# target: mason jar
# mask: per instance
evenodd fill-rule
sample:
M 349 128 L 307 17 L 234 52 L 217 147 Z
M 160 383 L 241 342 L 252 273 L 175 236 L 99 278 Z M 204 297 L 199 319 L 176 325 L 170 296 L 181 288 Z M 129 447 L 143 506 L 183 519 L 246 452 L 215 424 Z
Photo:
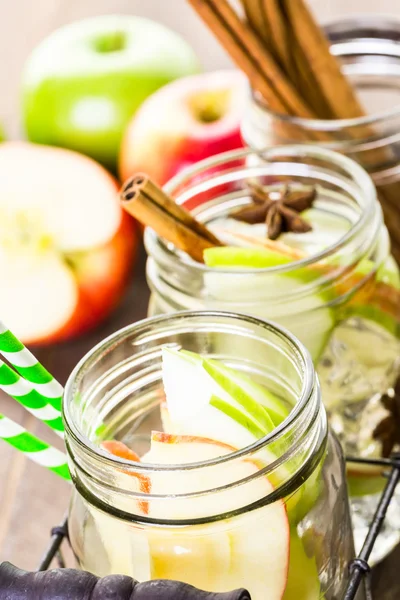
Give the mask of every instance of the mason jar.
M 208 267 L 194 261 L 159 237 L 150 228 L 145 231 L 145 242 L 148 253 L 147 278 L 151 292 L 149 314 L 153 315 L 183 310 L 221 309 L 250 314 L 277 322 L 290 330 L 308 349 L 316 367 L 331 425 L 349 456 L 378 457 L 386 453 L 385 425 L 397 427 L 392 389 L 399 373 L 400 351 L 400 304 L 398 268 L 390 254 L 389 238 L 373 183 L 365 171 L 355 162 L 340 154 L 310 145 L 275 147 L 261 153 L 250 151 L 234 151 L 204 162 L 176 177 L 165 188 L 173 197 L 211 227 L 235 209 L 249 203 L 248 182 L 254 180 L 265 185 L 315 186 L 317 198 L 313 205 L 324 214 L 344 216 L 350 224 L 346 234 L 323 251 L 294 262 L 270 268 L 237 269 Z M 352 465 L 349 469 L 349 484 L 354 514 L 356 546 L 361 546 L 384 482 L 379 469 Z M 374 551 L 374 561 L 383 556 L 399 541 L 400 519 L 399 504 L 393 501 L 384 531 Z
M 348 564 L 354 553 L 342 452 L 339 444 L 328 432 L 326 415 L 312 361 L 303 346 L 288 332 L 273 324 L 251 317 L 225 312 L 204 311 L 177 313 L 145 320 L 120 330 L 102 342 L 84 357 L 71 375 L 66 387 L 63 407 L 66 431 L 66 443 L 74 486 L 69 518 L 70 542 L 80 566 L 100 576 L 115 573 L 130 575 L 140 581 L 161 578 L 181 580 L 210 591 L 225 591 L 242 587 L 249 589 L 253 600 L 317 600 L 322 597 L 327 600 L 341 597 L 348 577 Z M 119 458 L 105 451 L 100 442 L 111 439 L 123 442 L 140 456 L 148 451 L 151 430 L 162 428 L 160 412 L 164 395 L 161 374 L 161 349 L 166 346 L 194 351 L 221 361 L 270 390 L 291 408 L 287 418 L 269 434 L 250 445 L 211 460 L 186 464 L 151 464 Z M 154 493 L 154 483 L 163 480 L 162 492 Z M 214 469 L 213 487 L 206 486 Z M 167 443 L 172 444 L 178 436 L 170 436 Z M 192 396 L 188 388 L 188 404 Z
M 277 145 L 296 142 L 314 143 L 343 153 L 361 164 L 369 173 L 377 187 L 386 222 L 391 238 L 394 257 L 400 262 L 400 72 L 400 21 L 375 14 L 339 19 L 326 25 L 325 30 L 330 41 L 332 53 L 341 59 L 344 72 L 357 92 L 368 116 L 360 118 L 333 120 L 317 120 L 296 118 L 271 112 L 258 96 L 253 95 L 242 123 L 242 136 L 246 144 L 255 150 Z

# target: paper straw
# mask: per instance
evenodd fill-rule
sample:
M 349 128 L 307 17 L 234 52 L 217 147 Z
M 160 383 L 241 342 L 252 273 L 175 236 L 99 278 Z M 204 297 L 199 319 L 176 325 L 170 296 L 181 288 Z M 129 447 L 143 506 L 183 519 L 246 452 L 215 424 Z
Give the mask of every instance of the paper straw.
M 57 433 L 61 438 L 63 436 L 64 427 L 60 412 L 50 403 L 49 399 L 41 394 L 28 382 L 0 359 L 0 389 L 20 403 L 23 406 L 33 415 Z
M 64 479 L 70 481 L 70 475 L 67 463 L 67 458 L 64 453 L 52 447 L 31 434 L 18 424 L 0 413 L 0 438 L 21 452 L 31 460 L 55 473 Z
M 48 403 L 56 409 L 61 415 L 61 409 L 63 388 L 53 377 L 37 360 L 34 356 L 0 320 L 0 352 L 6 359 L 25 380 L 31 384 L 32 388 L 38 392 L 43 398 L 47 399 Z

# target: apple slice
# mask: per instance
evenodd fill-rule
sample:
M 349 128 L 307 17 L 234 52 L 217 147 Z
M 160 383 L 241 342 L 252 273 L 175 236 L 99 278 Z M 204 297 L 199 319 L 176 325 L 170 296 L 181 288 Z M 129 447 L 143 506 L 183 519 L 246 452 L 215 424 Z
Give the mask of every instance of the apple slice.
M 269 268 L 292 263 L 293 261 L 291 258 L 277 251 L 267 248 L 247 248 L 232 246 L 222 246 L 210 248 L 204 250 L 204 260 L 206 265 L 210 267 L 220 267 L 224 268 L 228 267 L 235 268 Z
M 19 335 L 25 340 L 34 340 L 40 337 L 49 337 L 69 320 L 71 314 L 75 311 L 78 304 L 78 290 L 73 274 L 60 256 L 50 248 L 41 249 L 28 255 L 24 253 L 6 253 L 0 246 L 0 271 L 3 282 L 0 298 L 0 310 L 1 318 Z
M 87 508 L 92 516 L 95 527 L 101 539 L 109 560 L 108 574 L 121 574 L 130 576 L 141 581 L 151 579 L 151 565 L 149 543 L 146 531 L 139 525 L 132 524 L 109 515 L 87 503 Z M 125 460 L 139 462 L 140 460 L 137 454 L 123 443 L 115 440 L 106 440 L 101 443 L 101 447 L 111 454 Z M 128 513 L 148 514 L 148 502 L 129 499 L 120 495 L 117 505 Z M 134 486 L 138 492 L 149 494 L 151 487 L 150 478 L 141 474 L 132 474 L 133 479 L 138 483 Z
M 122 442 L 114 440 L 106 440 L 101 443 L 101 447 L 111 454 L 118 457 L 129 461 L 140 462 L 139 456 Z M 130 475 L 136 479 L 138 483 L 138 491 L 142 494 L 149 494 L 151 491 L 151 482 L 149 477 L 140 473 L 130 473 Z M 148 501 L 144 500 L 135 501 L 135 499 L 131 504 L 129 500 L 129 513 L 136 507 L 139 509 L 139 514 L 147 515 L 149 511 Z
M 243 248 L 226 246 L 207 249 L 204 253 L 204 259 L 207 266 L 229 269 L 229 273 L 210 270 L 205 274 L 205 283 L 211 302 L 218 302 L 219 308 L 240 312 L 244 311 L 263 318 L 273 320 L 288 328 L 305 344 L 314 360 L 319 358 L 329 339 L 335 323 L 335 312 L 326 305 L 334 298 L 333 293 L 322 291 L 309 293 L 309 285 L 321 274 L 311 269 L 303 268 L 277 274 L 273 273 L 265 274 L 257 269 L 266 269 L 294 262 L 286 255 L 268 248 Z M 253 268 L 253 273 L 243 273 L 242 270 Z
M 264 386 L 259 385 L 248 376 L 225 366 L 220 362 L 210 359 L 203 359 L 203 367 L 223 389 L 233 397 L 239 399 L 240 404 L 244 407 L 248 407 L 249 412 L 251 413 L 255 402 L 263 407 L 275 425 L 279 424 L 288 416 L 290 409 L 286 405 Z
M 93 525 L 97 532 L 101 540 L 107 555 L 108 560 L 107 573 L 98 573 L 101 575 L 118 574 L 130 576 L 140 581 L 151 580 L 151 560 L 149 542 L 146 530 L 140 526 L 118 519 L 113 516 L 101 511 L 87 502 L 86 507 L 90 514 L 93 520 Z M 90 552 L 93 552 L 93 548 L 90 548 Z
M 247 445 L 254 442 L 254 431 L 258 439 L 275 428 L 274 423 L 262 406 L 237 386 L 232 384 L 230 391 L 226 391 L 229 386 L 222 387 L 204 367 L 202 357 L 193 353 L 187 353 L 163 347 L 163 381 L 170 417 L 173 422 L 181 423 L 185 432 L 191 434 L 196 434 L 194 428 L 201 431 L 201 435 L 209 435 L 224 442 Z M 239 412 L 243 416 L 239 423 L 236 419 Z M 243 427 L 243 419 L 248 422 L 249 427 Z M 190 403 L 188 399 L 187 390 L 191 390 Z M 226 408 L 232 408 L 226 416 Z M 235 393 L 239 388 L 240 394 Z M 223 407 L 219 401 L 223 401 Z
M 231 446 L 242 448 L 254 443 L 275 428 L 274 424 L 264 427 L 256 417 L 261 411 L 263 417 L 273 415 L 280 421 L 290 412 L 284 402 L 279 408 L 279 400 L 254 382 L 249 383 L 243 375 L 222 365 L 222 370 L 215 368 L 217 361 L 213 361 L 207 365 L 214 377 L 204 367 L 205 360 L 200 355 L 182 350 L 179 351 L 163 348 L 163 378 L 166 401 L 161 413 L 165 429 L 172 433 L 212 438 Z M 273 453 L 268 447 L 258 451 L 255 457 L 259 464 L 267 465 L 276 461 L 279 448 L 275 447 Z M 275 486 L 286 480 L 292 475 L 284 464 L 270 474 L 271 481 Z M 288 500 L 292 511 L 303 494 L 300 490 Z
M 308 556 L 305 550 L 303 543 L 296 530 L 292 530 L 290 537 L 290 559 L 287 585 L 282 600 L 316 600 L 320 598 L 321 588 L 316 560 L 314 556 Z
M 289 526 L 284 502 L 280 500 L 249 513 L 220 522 L 152 533 L 149 539 L 152 562 L 152 577 L 177 578 L 198 585 L 202 582 L 202 588 L 217 591 L 226 591 L 235 587 L 246 587 L 255 598 L 267 597 L 271 600 L 280 600 L 286 586 L 289 555 Z M 252 460 L 236 459 L 224 464 L 180 471 L 152 472 L 152 491 L 156 494 L 170 494 L 171 498 L 158 503 L 153 512 L 153 500 L 150 515 L 173 519 L 191 518 L 212 516 L 216 511 L 222 513 L 250 504 L 269 495 L 275 489 L 266 477 L 259 477 L 245 483 L 238 488 L 179 499 L 177 495 L 212 490 L 246 478 L 258 472 L 258 467 Z M 236 448 L 214 440 L 199 437 L 153 432 L 150 452 L 144 458 L 151 463 L 172 465 L 194 463 L 211 459 L 234 452 Z

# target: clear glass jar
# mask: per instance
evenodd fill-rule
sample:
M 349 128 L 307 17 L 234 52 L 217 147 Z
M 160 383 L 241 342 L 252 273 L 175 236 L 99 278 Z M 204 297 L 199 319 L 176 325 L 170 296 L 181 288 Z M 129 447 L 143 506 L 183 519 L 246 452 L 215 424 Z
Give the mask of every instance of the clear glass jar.
M 328 433 L 326 413 L 321 402 L 319 385 L 308 353 L 289 333 L 272 324 L 247 316 L 215 312 L 185 312 L 141 321 L 112 335 L 86 355 L 73 372 L 66 386 L 64 402 L 66 441 L 74 487 L 69 519 L 70 540 L 80 566 L 100 576 L 121 572 L 140 580 L 163 578 L 183 580 L 203 589 L 221 591 L 242 587 L 248 588 L 254 600 L 301 600 L 334 599 L 342 596 L 348 573 L 348 563 L 354 552 L 346 488 L 343 457 L 338 442 Z M 181 347 L 221 360 L 271 389 L 293 407 L 288 417 L 270 434 L 247 447 L 210 461 L 180 465 L 156 465 L 134 462 L 112 456 L 99 447 L 100 440 L 114 438 L 128 444 L 141 455 L 148 450 L 150 430 L 160 427 L 160 405 L 163 395 L 161 376 L 161 347 L 166 344 Z M 269 464 L 260 470 L 226 480 L 237 462 L 256 464 L 268 452 Z M 208 489 L 202 485 L 202 474 L 206 469 L 218 469 L 223 481 L 219 487 Z M 151 494 L 155 476 L 164 478 L 165 494 Z
M 331 424 L 349 455 L 380 456 L 383 448 L 382 441 L 376 437 L 376 427 L 391 414 L 381 399 L 394 384 L 399 372 L 400 330 L 399 273 L 390 253 L 389 238 L 371 179 L 355 162 L 337 153 L 310 145 L 300 145 L 270 149 L 261 154 L 250 151 L 228 153 L 204 162 L 178 176 L 167 185 L 167 191 L 203 221 L 210 223 L 249 201 L 247 182 L 255 177 L 262 184 L 277 184 L 284 181 L 299 186 L 313 184 L 318 191 L 318 198 L 314 205 L 323 211 L 347 217 L 351 223 L 348 233 L 325 251 L 303 260 L 272 268 L 236 270 L 207 267 L 192 260 L 163 241 L 151 230 L 146 230 L 145 242 L 148 253 L 147 277 L 152 293 L 149 309 L 150 315 L 186 309 L 218 309 L 246 313 L 273 320 L 286 327 L 308 347 L 316 366 Z M 349 480 L 356 525 L 356 544 L 361 544 L 384 481 L 377 470 L 351 467 Z M 393 503 L 385 531 L 375 549 L 374 559 L 382 557 L 399 539 L 399 508 Z M 320 265 L 328 262 L 336 267 L 326 269 Z M 303 276 L 312 271 L 313 277 Z
M 325 31 L 331 42 L 332 53 L 342 60 L 343 70 L 357 91 L 368 116 L 357 119 L 329 120 L 313 120 L 294 118 L 273 113 L 256 97 L 252 98 L 242 124 L 242 137 L 249 147 L 259 150 L 267 147 L 300 141 L 314 143 L 345 154 L 363 166 L 372 177 L 377 187 L 385 218 L 392 242 L 393 255 L 400 263 L 400 155 L 399 151 L 400 137 L 400 21 L 377 15 L 362 15 L 357 17 L 338 20 L 326 25 Z

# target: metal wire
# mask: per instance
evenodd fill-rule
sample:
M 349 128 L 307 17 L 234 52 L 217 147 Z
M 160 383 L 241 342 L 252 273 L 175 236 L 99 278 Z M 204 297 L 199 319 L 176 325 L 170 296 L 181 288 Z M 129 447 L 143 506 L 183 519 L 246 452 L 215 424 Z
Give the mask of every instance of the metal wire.
M 370 573 L 370 568 L 368 561 L 384 521 L 389 506 L 397 485 L 400 479 L 400 454 L 395 454 L 385 462 L 385 466 L 391 466 L 391 471 L 386 485 L 383 491 L 364 543 L 358 557 L 350 562 L 350 578 L 345 595 L 343 600 L 354 600 L 362 580 Z M 349 457 L 347 462 L 354 462 L 366 464 L 382 464 L 382 461 L 374 461 L 363 459 L 352 459 Z
M 68 539 L 68 527 L 67 518 L 65 518 L 63 522 L 60 526 L 53 528 L 51 532 L 51 541 L 42 559 L 38 568 L 38 571 L 43 571 L 48 569 L 52 563 L 56 557 L 59 568 L 65 568 L 65 563 L 61 548 L 62 543 L 64 539 Z
M 384 521 L 389 506 L 400 478 L 400 452 L 387 459 L 365 459 L 353 457 L 347 457 L 345 461 L 373 466 L 382 466 L 388 468 L 387 474 L 388 480 L 380 498 L 378 505 L 362 548 L 358 556 L 351 561 L 349 566 L 350 572 L 349 582 L 342 600 L 354 600 L 361 585 L 364 581 L 367 600 L 373 600 L 370 585 L 370 568 L 368 561 Z M 53 529 L 51 533 L 52 537 L 51 542 L 43 557 L 38 569 L 39 571 L 47 570 L 55 558 L 61 568 L 65 566 L 61 548 L 62 542 L 68 538 L 68 531 L 67 518 L 61 525 Z

